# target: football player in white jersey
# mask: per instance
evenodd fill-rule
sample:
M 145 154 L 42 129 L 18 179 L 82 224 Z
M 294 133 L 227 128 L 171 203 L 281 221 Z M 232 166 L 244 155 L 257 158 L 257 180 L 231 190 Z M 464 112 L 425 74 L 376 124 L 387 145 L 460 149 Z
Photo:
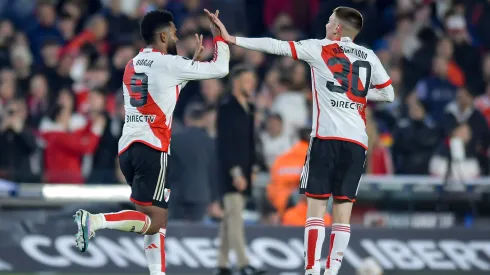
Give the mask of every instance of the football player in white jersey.
M 353 42 L 357 34 L 361 31 L 363 23 L 362 15 L 356 10 L 346 7 L 337 7 L 326 25 L 326 38 L 321 40 L 313 39 L 296 42 L 292 41 L 281 41 L 269 38 L 247 38 L 231 36 L 218 18 L 211 15 L 215 24 L 220 28 L 222 36 L 226 42 L 240 46 L 247 49 L 260 51 L 272 54 L 287 56 L 305 61 L 310 65 L 311 71 L 313 98 L 313 126 L 310 144 L 301 178 L 300 189 L 307 196 L 308 208 L 304 239 L 305 257 L 305 274 L 320 275 L 320 257 L 325 234 L 323 218 L 326 210 L 328 198 L 333 196 L 333 223 L 330 238 L 330 245 L 325 274 L 334 275 L 338 273 L 350 236 L 350 219 L 352 207 L 355 200 L 360 180 L 364 170 L 368 140 L 365 127 L 365 116 L 366 100 L 390 102 L 394 100 L 394 92 L 388 75 L 374 52 Z
M 74 217 L 79 229 L 75 240 L 80 251 L 86 251 L 89 241 L 97 230 L 108 229 L 137 233 L 144 235 L 145 252 L 149 269 L 151 275 L 165 274 L 165 252 L 164 247 L 170 191 L 166 178 L 167 157 L 170 152 L 170 145 L 172 114 L 180 93 L 188 81 L 225 77 L 229 70 L 229 48 L 219 34 L 220 30 L 209 21 L 214 38 L 215 51 L 213 60 L 209 62 L 200 62 L 196 60 L 202 51 L 202 37 L 196 34 L 197 48 L 193 60 L 178 56 L 176 47 L 177 37 L 172 15 L 166 11 L 153 11 L 146 14 L 140 24 L 141 35 L 147 45 L 126 66 L 123 78 L 123 90 L 126 117 L 122 135 L 119 141 L 119 160 L 121 169 L 132 190 L 130 200 L 135 203 L 136 211 L 123 211 L 115 213 L 92 214 L 84 210 L 77 211 Z M 213 16 L 218 17 L 218 10 Z M 209 16 L 212 14 L 205 10 Z

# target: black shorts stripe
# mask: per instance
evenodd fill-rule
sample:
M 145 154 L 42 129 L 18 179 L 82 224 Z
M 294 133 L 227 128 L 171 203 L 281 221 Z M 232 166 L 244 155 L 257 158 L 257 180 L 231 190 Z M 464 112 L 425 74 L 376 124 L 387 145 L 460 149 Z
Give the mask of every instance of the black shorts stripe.
M 163 167 L 163 163 L 164 153 L 162 152 L 160 156 L 160 170 L 158 179 L 156 185 L 155 191 L 153 195 L 153 200 L 159 200 L 159 196 L 162 183 Z
M 313 140 L 313 138 L 311 138 L 309 144 L 305 161 L 301 175 L 300 180 L 300 188 L 306 188 L 308 180 L 309 168 L 310 153 Z

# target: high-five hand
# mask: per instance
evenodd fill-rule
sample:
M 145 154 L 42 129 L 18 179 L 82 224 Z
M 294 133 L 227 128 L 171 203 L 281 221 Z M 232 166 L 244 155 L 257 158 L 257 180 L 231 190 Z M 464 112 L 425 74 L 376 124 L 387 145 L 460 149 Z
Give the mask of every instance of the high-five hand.
M 195 61 L 199 59 L 201 53 L 203 52 L 204 48 L 202 45 L 203 37 L 203 35 L 201 35 L 195 34 L 196 40 L 196 47 L 194 55 L 192 60 Z
M 207 13 L 214 25 L 218 27 L 221 33 L 222 38 L 227 42 L 229 43 L 236 44 L 236 39 L 235 37 L 230 35 L 227 30 L 226 28 L 219 18 L 215 15 L 208 12 Z
M 219 10 L 216 10 L 216 12 L 214 14 L 209 11 L 210 10 L 204 9 L 204 11 L 207 15 L 210 20 L 210 29 L 213 36 L 219 36 L 221 35 L 220 30 L 214 23 L 213 20 L 213 18 L 218 18 L 219 12 Z

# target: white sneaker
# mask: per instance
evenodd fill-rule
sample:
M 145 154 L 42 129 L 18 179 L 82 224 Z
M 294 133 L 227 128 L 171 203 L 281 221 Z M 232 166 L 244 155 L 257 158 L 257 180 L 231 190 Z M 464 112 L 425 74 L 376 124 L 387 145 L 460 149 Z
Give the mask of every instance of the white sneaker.
M 90 222 L 90 218 L 91 214 L 87 211 L 81 209 L 76 212 L 74 216 L 78 229 L 78 231 L 76 235 L 76 245 L 81 252 L 85 252 L 87 250 L 88 246 L 89 240 L 95 236 L 95 232 L 91 230 Z

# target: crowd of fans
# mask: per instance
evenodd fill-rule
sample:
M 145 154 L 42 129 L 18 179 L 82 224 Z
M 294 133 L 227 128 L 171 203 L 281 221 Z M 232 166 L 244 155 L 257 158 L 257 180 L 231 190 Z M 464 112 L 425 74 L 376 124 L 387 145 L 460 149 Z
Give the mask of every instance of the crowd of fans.
M 490 1 L 484 0 L 397 0 L 328 0 L 249 0 L 43 0 L 35 1 L 7 0 L 0 3 L 0 177 L 19 182 L 81 183 L 110 183 L 123 182 L 117 161 L 117 144 L 124 120 L 121 85 L 124 66 L 144 44 L 138 33 L 138 20 L 148 11 L 163 7 L 173 13 L 180 40 L 178 45 L 179 55 L 191 57 L 195 48 L 194 33 L 202 33 L 205 37 L 203 60 L 211 59 L 213 53 L 212 40 L 207 19 L 202 12 L 203 7 L 220 10 L 220 16 L 232 34 L 252 36 L 269 36 L 283 40 L 296 40 L 324 37 L 326 21 L 334 8 L 341 5 L 354 7 L 362 12 L 365 22 L 363 30 L 356 39 L 356 43 L 365 45 L 375 51 L 391 77 L 396 94 L 395 102 L 388 104 L 368 104 L 367 129 L 370 138 L 366 174 L 418 174 L 444 177 L 448 171 L 458 171 L 460 177 L 468 178 L 489 175 L 490 111 L 490 16 Z M 257 82 L 255 94 L 258 168 L 272 173 L 267 195 L 274 207 L 286 218 L 291 193 L 296 190 L 308 144 L 308 138 L 305 132 L 311 125 L 311 89 L 308 65 L 289 58 L 274 57 L 232 46 L 230 68 L 242 63 L 255 69 Z M 189 126 L 205 128 L 210 138 L 216 136 L 215 108 L 223 94 L 229 91 L 228 79 L 192 82 L 183 90 L 176 108 L 172 126 L 175 134 Z M 294 204 L 300 209 L 301 201 Z

